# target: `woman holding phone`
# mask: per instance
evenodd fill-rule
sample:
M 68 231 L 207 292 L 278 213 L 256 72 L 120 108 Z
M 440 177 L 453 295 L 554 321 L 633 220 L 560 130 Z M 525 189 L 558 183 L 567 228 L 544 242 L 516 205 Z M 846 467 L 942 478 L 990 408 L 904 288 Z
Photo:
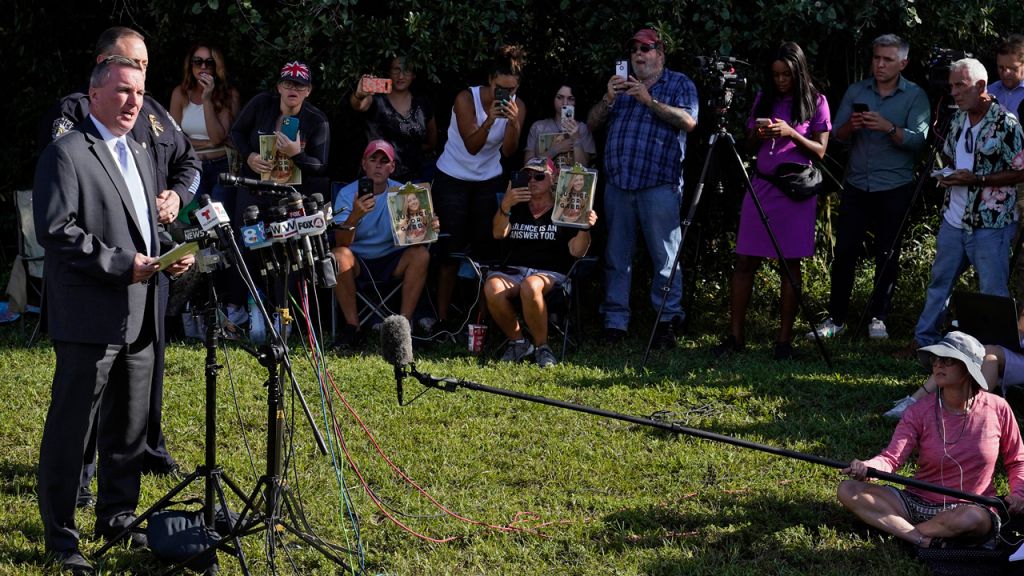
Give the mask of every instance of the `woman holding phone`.
M 585 122 L 577 122 L 576 103 L 573 86 L 568 83 L 562 83 L 555 93 L 551 109 L 552 115 L 537 121 L 531 125 L 527 139 L 525 157 L 530 158 L 536 156 L 541 146 L 540 139 L 543 134 L 565 134 L 568 138 L 558 139 L 541 155 L 553 159 L 562 166 L 570 166 L 576 162 L 587 167 L 596 151 L 596 145 Z
M 417 75 L 404 57 L 397 57 L 387 61 L 388 77 L 391 82 L 391 91 L 386 93 L 375 93 L 364 90 L 364 79 L 373 77 L 367 75 L 363 76 L 350 98 L 350 104 L 354 110 L 366 114 L 366 135 L 368 141 L 382 139 L 392 143 L 396 152 L 396 168 L 391 178 L 400 182 L 419 182 L 429 180 L 433 173 L 432 162 L 437 141 L 437 130 L 432 103 L 425 96 L 414 94 L 410 89 Z
M 487 260 L 494 256 L 496 242 L 491 234 L 490 221 L 497 208 L 497 195 L 505 190 L 501 159 L 515 153 L 518 148 L 522 126 L 527 114 L 525 104 L 516 97 L 524 65 L 525 53 L 518 46 L 503 46 L 498 51 L 491 65 L 487 84 L 469 87 L 457 95 L 452 111 L 447 143 L 438 161 L 432 188 L 435 205 L 445 237 L 440 239 L 439 246 L 443 259 L 440 266 L 438 286 L 438 317 L 442 323 L 446 321 L 455 285 L 458 262 L 448 256 L 456 252 L 468 252 L 477 260 Z
M 229 83 L 225 60 L 220 49 L 210 43 L 198 42 L 192 46 L 185 58 L 183 69 L 183 80 L 172 92 L 169 112 L 189 139 L 202 165 L 201 180 L 196 195 L 209 194 L 228 208 L 234 198 L 227 196 L 218 182 L 219 174 L 229 171 L 227 150 L 231 125 L 239 112 L 240 102 L 239 92 Z
M 786 263 L 796 282 L 801 283 L 801 258 L 813 255 L 816 201 L 814 197 L 801 201 L 791 200 L 764 176 L 773 175 L 781 163 L 810 164 L 823 158 L 831 126 L 829 107 L 825 97 L 814 87 L 803 50 L 794 42 L 784 42 L 766 70 L 765 89 L 757 95 L 748 124 L 748 149 L 757 156 L 752 182 L 753 190 L 765 212 Z M 736 246 L 736 260 L 731 284 L 730 333 L 715 350 L 718 355 L 743 351 L 745 346 L 745 317 L 752 293 L 755 274 L 764 258 L 778 258 L 765 224 L 750 194 L 744 194 Z M 797 291 L 780 270 L 781 282 L 780 327 L 775 339 L 773 356 L 777 361 L 792 358 L 793 326 L 798 307 Z
M 275 89 L 258 94 L 246 104 L 231 130 L 231 138 L 244 162 L 243 173 L 245 177 L 259 179 L 264 175 L 282 168 L 261 156 L 260 137 L 274 135 L 274 144 L 278 155 L 291 161 L 291 165 L 300 171 L 301 183 L 295 187 L 305 195 L 318 192 L 329 198 L 330 189 L 327 168 L 330 139 L 328 120 L 324 113 L 307 101 L 312 89 L 310 68 L 302 61 L 290 61 L 283 66 Z M 253 198 L 249 193 L 241 193 L 237 212 L 252 203 L 262 208 L 276 201 Z

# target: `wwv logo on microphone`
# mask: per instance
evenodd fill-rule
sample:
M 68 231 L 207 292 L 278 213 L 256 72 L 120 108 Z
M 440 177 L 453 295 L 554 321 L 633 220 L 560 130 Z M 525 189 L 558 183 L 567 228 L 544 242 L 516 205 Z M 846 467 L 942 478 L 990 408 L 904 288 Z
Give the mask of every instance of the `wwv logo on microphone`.
M 274 222 L 270 222 L 268 228 L 271 236 L 276 240 L 285 240 L 294 236 L 297 234 L 297 227 L 294 220 L 284 220 L 286 221 Z

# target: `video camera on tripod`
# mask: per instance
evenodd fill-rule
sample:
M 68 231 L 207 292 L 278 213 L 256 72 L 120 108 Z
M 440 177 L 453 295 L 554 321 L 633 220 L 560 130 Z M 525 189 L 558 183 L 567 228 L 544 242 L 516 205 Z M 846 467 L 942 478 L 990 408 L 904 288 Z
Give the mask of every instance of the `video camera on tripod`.
M 947 48 L 935 46 L 931 50 L 927 68 L 926 76 L 928 80 L 928 85 L 930 89 L 943 95 L 948 95 L 949 91 L 949 75 L 952 63 L 958 60 L 974 57 L 972 53 L 961 50 Z
M 724 115 L 732 104 L 732 100 L 736 90 L 744 90 L 747 86 L 747 78 L 735 65 L 749 66 L 748 62 L 732 57 L 727 57 L 714 53 L 710 56 L 700 56 L 695 59 L 699 68 L 698 75 L 699 83 L 705 88 L 707 95 L 707 104 L 716 115 Z

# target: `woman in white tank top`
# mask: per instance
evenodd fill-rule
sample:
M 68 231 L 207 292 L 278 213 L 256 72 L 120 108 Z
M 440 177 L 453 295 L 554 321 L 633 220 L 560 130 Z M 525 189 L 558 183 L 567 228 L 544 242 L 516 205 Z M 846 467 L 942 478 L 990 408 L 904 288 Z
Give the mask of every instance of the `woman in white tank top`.
M 506 190 L 500 159 L 518 152 L 522 126 L 526 116 L 526 105 L 516 98 L 524 62 L 524 52 L 517 46 L 502 46 L 492 64 L 487 85 L 470 87 L 457 95 L 453 108 L 446 147 L 437 162 L 437 170 L 433 184 L 433 198 L 444 236 L 439 242 L 442 260 L 438 283 L 438 319 L 445 323 L 454 288 L 458 263 L 447 257 L 454 252 L 465 252 L 480 260 L 488 260 L 496 254 L 496 243 L 491 234 L 491 221 L 497 209 L 496 195 Z
M 199 189 L 196 194 L 197 199 L 202 193 L 210 194 L 214 200 L 223 202 L 231 215 L 230 200 L 221 187 L 216 185 L 219 174 L 228 171 L 227 149 L 230 127 L 240 108 L 239 92 L 229 84 L 223 55 L 219 49 L 207 43 L 196 43 L 185 57 L 182 83 L 172 91 L 169 112 L 190 140 L 197 155 L 202 162 L 202 175 Z

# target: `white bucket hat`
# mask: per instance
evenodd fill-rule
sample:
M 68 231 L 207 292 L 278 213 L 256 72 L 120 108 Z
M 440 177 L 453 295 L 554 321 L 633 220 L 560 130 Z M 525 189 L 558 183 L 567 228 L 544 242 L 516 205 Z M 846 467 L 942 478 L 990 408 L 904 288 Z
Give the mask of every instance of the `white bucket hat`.
M 981 367 L 985 354 L 984 346 L 974 337 L 959 331 L 951 331 L 935 344 L 918 348 L 918 358 L 922 363 L 930 366 L 931 355 L 950 358 L 962 361 L 971 377 L 975 380 L 982 389 L 988 390 L 989 386 L 981 372 Z

